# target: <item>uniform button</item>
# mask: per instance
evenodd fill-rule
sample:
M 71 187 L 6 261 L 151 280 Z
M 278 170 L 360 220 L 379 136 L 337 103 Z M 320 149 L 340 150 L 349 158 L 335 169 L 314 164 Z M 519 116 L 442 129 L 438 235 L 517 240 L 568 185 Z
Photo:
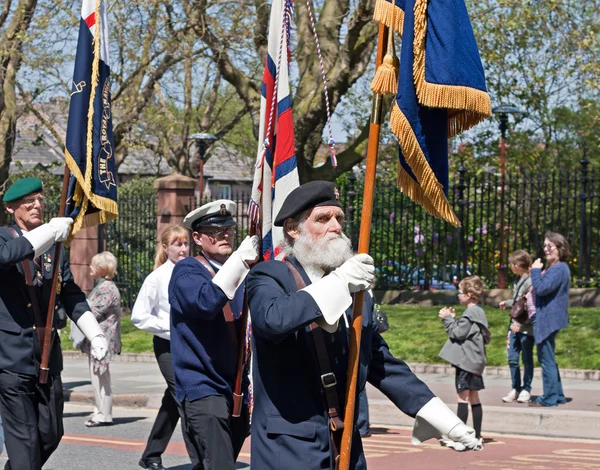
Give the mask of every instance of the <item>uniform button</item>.
M 32 306 L 31 302 L 30 304 L 29 302 L 27 305 L 28 308 L 31 308 Z

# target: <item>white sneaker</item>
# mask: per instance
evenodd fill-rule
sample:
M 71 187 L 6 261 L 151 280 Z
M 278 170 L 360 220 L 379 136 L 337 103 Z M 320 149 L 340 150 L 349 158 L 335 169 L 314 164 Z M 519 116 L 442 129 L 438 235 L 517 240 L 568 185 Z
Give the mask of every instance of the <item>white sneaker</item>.
M 516 401 L 517 397 L 517 393 L 515 389 L 512 389 L 504 398 L 503 396 L 502 401 L 506 403 L 510 403 Z
M 522 403 L 528 403 L 530 400 L 531 396 L 529 392 L 525 390 L 522 390 L 519 394 L 518 399 L 517 397 L 517 402 Z

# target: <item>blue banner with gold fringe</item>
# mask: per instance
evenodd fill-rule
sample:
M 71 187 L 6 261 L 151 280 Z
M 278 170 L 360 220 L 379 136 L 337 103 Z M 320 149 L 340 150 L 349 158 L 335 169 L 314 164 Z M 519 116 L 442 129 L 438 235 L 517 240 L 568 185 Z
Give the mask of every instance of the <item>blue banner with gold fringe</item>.
M 71 173 L 68 191 L 65 215 L 74 219 L 71 237 L 79 230 L 115 219 L 118 214 L 116 168 L 113 139 L 108 42 L 107 7 L 105 0 L 83 0 L 73 78 L 66 139 L 65 159 Z
M 483 68 L 464 0 L 378 0 L 374 18 L 402 35 L 397 95 L 391 112 L 391 128 L 399 140 L 399 153 L 398 180 L 401 190 L 432 214 L 458 226 L 460 222 L 447 201 L 448 177 L 448 139 L 465 131 L 491 115 L 491 102 L 486 88 Z

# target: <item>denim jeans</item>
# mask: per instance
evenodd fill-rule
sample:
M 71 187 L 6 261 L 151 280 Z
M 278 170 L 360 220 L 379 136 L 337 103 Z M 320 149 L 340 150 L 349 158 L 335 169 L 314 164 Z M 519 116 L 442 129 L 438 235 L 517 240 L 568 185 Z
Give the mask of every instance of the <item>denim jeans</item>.
M 564 404 L 566 401 L 563 390 L 558 366 L 556 362 L 555 353 L 555 341 L 558 331 L 556 331 L 537 345 L 537 352 L 538 360 L 542 367 L 543 395 L 538 397 L 537 401 L 542 404 L 548 406 L 555 406 L 558 404 Z
M 530 392 L 534 369 L 533 352 L 534 340 L 533 336 L 522 333 L 514 333 L 510 330 L 509 337 L 508 360 L 512 381 L 512 388 L 519 393 L 523 390 Z M 520 357 L 522 357 L 524 371 L 523 376 L 523 381 L 521 381 L 520 366 Z
M 359 394 L 359 410 L 357 422 L 357 427 L 360 434 L 363 435 L 367 434 L 370 430 L 368 403 L 366 391 L 366 386 Z

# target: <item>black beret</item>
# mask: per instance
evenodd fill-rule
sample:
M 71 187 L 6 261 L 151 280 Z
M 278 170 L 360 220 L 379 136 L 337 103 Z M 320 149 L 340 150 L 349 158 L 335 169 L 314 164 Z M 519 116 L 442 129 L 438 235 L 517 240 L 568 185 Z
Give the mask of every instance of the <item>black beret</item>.
M 43 191 L 43 184 L 41 179 L 37 178 L 22 178 L 22 179 L 15 181 L 9 188 L 6 192 L 3 197 L 3 202 L 9 202 L 17 200 L 22 198 L 32 193 Z
M 293 217 L 308 209 L 320 206 L 329 206 L 342 207 L 339 197 L 339 192 L 334 183 L 325 181 L 315 180 L 302 185 L 292 191 L 285 200 L 274 222 L 274 226 L 283 226 L 284 221 L 288 218 Z

